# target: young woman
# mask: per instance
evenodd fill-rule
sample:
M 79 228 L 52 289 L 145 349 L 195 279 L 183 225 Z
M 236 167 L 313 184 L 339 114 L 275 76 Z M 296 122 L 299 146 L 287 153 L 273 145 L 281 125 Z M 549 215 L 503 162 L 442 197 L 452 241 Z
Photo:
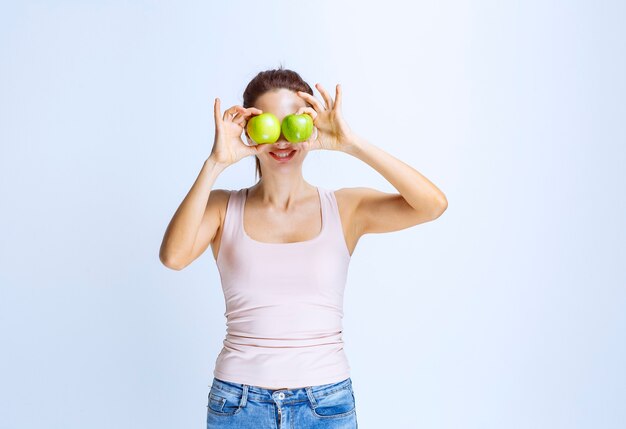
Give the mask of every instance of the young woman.
M 184 269 L 210 246 L 220 274 L 226 304 L 227 332 L 223 348 L 217 358 L 208 400 L 207 428 L 357 428 L 356 410 L 349 365 L 342 342 L 343 293 L 351 256 L 362 234 L 396 231 L 436 219 L 447 209 L 447 199 L 438 188 L 416 170 L 355 134 L 344 121 L 341 111 L 342 97 L 341 87 L 337 84 L 334 101 L 321 85 L 316 85 L 324 103 L 314 97 L 311 88 L 295 71 L 280 69 L 260 72 L 248 85 L 243 95 L 243 106 L 235 105 L 221 114 L 219 97 L 214 103 L 215 138 L 212 150 L 198 177 L 168 226 L 160 251 L 161 262 L 174 270 Z M 400 193 L 386 193 L 364 187 L 331 190 L 307 183 L 302 174 L 303 162 L 310 150 L 331 150 L 344 152 L 365 162 L 386 178 Z M 289 143 L 282 134 L 275 144 L 256 144 L 247 133 L 246 125 L 250 117 L 269 111 L 282 120 L 288 114 L 309 113 L 314 121 L 314 132 L 307 142 Z M 255 155 L 257 174 L 261 177 L 254 186 L 237 190 L 211 189 L 222 170 L 251 155 Z M 240 138 L 245 130 L 248 145 Z

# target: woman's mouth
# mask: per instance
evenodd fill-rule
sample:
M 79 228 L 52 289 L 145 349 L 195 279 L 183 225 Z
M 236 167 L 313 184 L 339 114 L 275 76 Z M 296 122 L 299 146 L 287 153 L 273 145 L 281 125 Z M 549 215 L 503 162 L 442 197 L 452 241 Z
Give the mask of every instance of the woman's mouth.
M 286 162 L 293 158 L 294 154 L 295 154 L 296 150 L 288 149 L 286 150 L 282 150 L 271 152 L 269 152 L 271 156 L 275 159 L 280 162 Z

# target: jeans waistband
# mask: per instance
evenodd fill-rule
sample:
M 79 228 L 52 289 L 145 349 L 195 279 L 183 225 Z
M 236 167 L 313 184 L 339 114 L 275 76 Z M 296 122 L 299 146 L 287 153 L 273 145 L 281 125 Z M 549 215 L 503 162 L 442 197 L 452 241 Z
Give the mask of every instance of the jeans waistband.
M 214 377 L 213 380 L 213 387 L 236 395 L 240 395 L 245 392 L 247 397 L 259 401 L 273 401 L 277 394 L 281 395 L 286 400 L 298 400 L 311 399 L 309 395 L 319 398 L 342 389 L 352 388 L 352 382 L 350 377 L 338 382 L 314 386 L 310 386 L 297 388 L 267 389 L 262 387 L 232 382 L 219 379 Z

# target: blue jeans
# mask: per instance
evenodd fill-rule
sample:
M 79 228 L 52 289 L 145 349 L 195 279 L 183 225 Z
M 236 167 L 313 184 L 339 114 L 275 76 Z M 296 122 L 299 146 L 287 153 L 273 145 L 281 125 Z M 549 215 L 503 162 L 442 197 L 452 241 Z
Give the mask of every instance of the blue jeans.
M 358 429 L 354 396 L 351 378 L 335 383 L 292 389 L 271 390 L 260 387 L 224 381 L 214 377 L 208 398 L 207 415 L 207 429 L 275 429 L 292 428 L 303 429 L 316 428 L 339 429 Z

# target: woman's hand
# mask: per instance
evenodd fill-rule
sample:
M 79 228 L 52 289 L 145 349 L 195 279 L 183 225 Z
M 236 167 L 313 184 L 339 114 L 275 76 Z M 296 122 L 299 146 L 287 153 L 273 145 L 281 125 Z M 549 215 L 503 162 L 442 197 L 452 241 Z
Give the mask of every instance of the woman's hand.
M 343 118 L 341 110 L 342 102 L 342 95 L 340 83 L 336 85 L 336 96 L 334 102 L 321 84 L 317 83 L 316 87 L 325 101 L 325 107 L 313 95 L 300 91 L 296 93 L 314 107 L 301 107 L 296 114 L 308 113 L 312 116 L 314 124 L 316 130 L 308 141 L 301 143 L 305 150 L 317 150 L 321 149 L 345 151 L 351 148 L 354 143 L 353 134 L 351 130 Z
M 241 137 L 242 133 L 246 126 L 248 120 L 252 115 L 263 113 L 260 109 L 252 107 L 246 109 L 238 105 L 233 106 L 225 111 L 222 119 L 220 111 L 220 99 L 216 97 L 214 107 L 215 131 L 215 138 L 211 153 L 216 162 L 228 166 L 235 163 L 244 158 L 251 155 L 255 155 L 262 150 L 261 145 L 256 145 L 252 146 L 245 144 Z

